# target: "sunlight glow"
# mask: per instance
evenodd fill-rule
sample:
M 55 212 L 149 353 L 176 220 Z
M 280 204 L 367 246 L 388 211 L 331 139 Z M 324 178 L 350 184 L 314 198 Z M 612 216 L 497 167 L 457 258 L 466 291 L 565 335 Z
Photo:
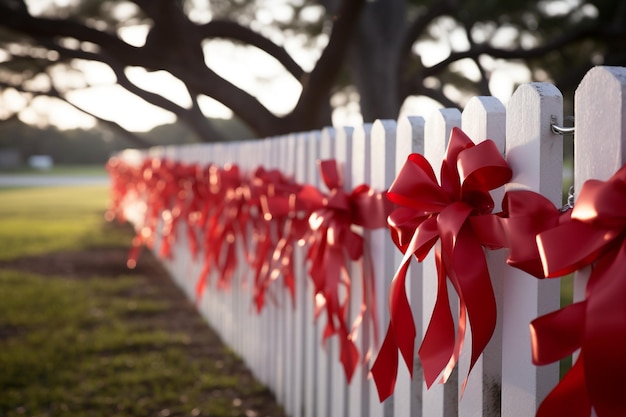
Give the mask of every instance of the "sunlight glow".
M 299 82 L 291 77 L 287 72 L 276 60 L 265 53 L 255 48 L 236 45 L 226 41 L 217 40 L 205 43 L 206 64 L 219 75 L 230 82 L 253 95 L 271 111 L 280 115 L 288 113 L 296 105 L 301 89 Z M 221 59 L 214 59 L 217 55 Z
M 134 25 L 121 28 L 117 31 L 120 38 L 129 44 L 138 47 L 144 46 L 150 27 L 147 25 Z

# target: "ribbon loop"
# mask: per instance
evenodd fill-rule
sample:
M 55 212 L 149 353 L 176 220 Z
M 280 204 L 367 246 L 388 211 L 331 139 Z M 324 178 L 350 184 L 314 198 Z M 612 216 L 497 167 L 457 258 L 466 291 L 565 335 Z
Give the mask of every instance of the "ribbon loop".
M 437 183 L 434 171 L 423 156 L 416 154 L 410 155 L 388 191 L 388 198 L 399 206 L 388 218 L 392 239 L 405 256 L 392 282 L 389 304 L 391 318 L 383 346 L 372 369 L 381 401 L 391 394 L 395 383 L 398 354 L 393 351 L 399 349 L 410 372 L 413 367 L 413 340 L 415 336 L 414 324 L 406 296 L 404 286 L 411 255 L 422 261 L 439 239 L 440 244 L 435 251 L 435 261 L 437 269 L 437 297 L 431 319 L 419 350 L 426 383 L 429 388 L 441 374 L 444 382 L 458 359 L 465 336 L 465 320 L 469 320 L 472 328 L 472 347 L 470 371 L 492 335 L 496 320 L 495 300 L 482 246 L 497 247 L 504 240 L 499 222 L 494 220 L 478 222 L 483 226 L 492 226 L 494 231 L 475 233 L 473 218 L 491 216 L 494 204 L 489 191 L 507 183 L 513 174 L 493 143 L 487 140 L 476 146 L 459 128 L 453 128 L 445 158 L 441 166 L 441 184 Z M 458 333 L 449 306 L 447 283 L 448 278 L 459 296 Z M 490 236 L 487 242 L 480 241 L 481 236 Z
M 538 364 L 554 362 L 580 349 L 579 358 L 563 380 L 559 383 L 543 402 L 537 414 L 541 417 L 552 415 L 563 410 L 572 410 L 573 415 L 589 415 L 593 406 L 598 417 L 616 417 L 626 415 L 626 402 L 624 398 L 622 381 L 626 368 L 626 306 L 623 299 L 626 292 L 626 214 L 623 210 L 626 199 L 626 165 L 605 182 L 594 180 L 587 181 L 583 186 L 570 216 L 564 217 L 557 226 L 539 233 L 537 237 L 537 244 L 546 276 L 553 277 L 574 271 L 586 265 L 592 265 L 584 300 L 534 320 L 531 326 L 532 331 L 533 361 Z
M 361 311 L 353 320 L 353 329 L 367 317 L 366 325 L 371 324 L 376 335 L 377 320 L 375 307 L 370 302 L 374 288 L 372 270 L 364 265 L 369 255 L 362 236 L 351 229 L 354 224 L 366 228 L 383 228 L 389 211 L 381 193 L 375 192 L 365 185 L 358 186 L 350 193 L 345 192 L 336 160 L 327 160 L 318 162 L 323 181 L 330 192 L 326 196 L 312 186 L 304 186 L 297 198 L 313 209 L 308 219 L 311 233 L 308 238 L 309 248 L 307 259 L 310 265 L 309 274 L 314 284 L 315 297 L 318 302 L 318 315 L 323 307 L 327 314 L 327 324 L 324 331 L 324 339 L 336 334 L 339 338 L 341 348 L 340 357 L 348 382 L 351 379 L 359 359 L 359 353 L 353 340 L 348 322 L 348 309 L 352 280 L 348 275 L 350 261 L 362 260 L 362 273 L 363 297 Z M 341 297 L 340 286 L 345 287 Z

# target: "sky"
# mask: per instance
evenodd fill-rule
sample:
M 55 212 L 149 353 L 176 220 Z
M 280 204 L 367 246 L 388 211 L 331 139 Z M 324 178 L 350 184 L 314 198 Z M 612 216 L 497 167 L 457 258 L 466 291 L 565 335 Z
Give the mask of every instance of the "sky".
M 299 83 L 294 79 L 273 59 L 253 48 L 233 45 L 225 41 L 212 41 L 206 45 L 208 55 L 221 58 L 210 63 L 211 69 L 243 89 L 253 94 L 272 111 L 278 114 L 287 113 L 296 103 L 301 90 Z M 76 104 L 106 119 L 115 121 L 130 131 L 147 131 L 155 126 L 175 122 L 174 115 L 147 103 L 116 85 L 112 71 L 103 64 L 83 61 L 80 65 L 91 87 L 71 94 L 68 98 Z M 62 102 L 42 97 L 35 100 L 27 111 L 22 112 L 21 117 L 25 122 L 34 124 L 49 123 L 62 128 L 91 128 L 96 124 L 94 119 Z M 127 68 L 126 76 L 144 89 L 160 93 L 180 105 L 189 105 L 190 101 L 181 82 L 163 71 L 149 73 L 142 68 Z M 530 74 L 524 68 L 511 64 L 502 64 L 492 75 L 491 86 L 495 96 L 506 104 L 512 93 L 515 84 L 529 80 Z M 441 30 L 446 31 L 445 42 L 423 42 L 416 46 L 426 65 L 431 65 L 446 57 L 450 50 L 450 44 L 461 47 L 466 38 L 442 21 Z M 362 124 L 357 102 L 358 96 L 353 96 L 346 106 L 336 109 L 333 115 L 333 126 Z M 405 102 L 400 115 L 418 114 L 424 116 L 441 106 L 429 99 L 412 97 Z M 232 111 L 211 99 L 204 96 L 199 102 L 206 116 L 228 118 L 232 116 Z M 148 26 L 135 26 L 119 33 L 125 41 L 138 46 L 144 42 Z M 298 52 L 298 47 L 286 40 L 286 47 L 305 70 L 310 70 L 314 66 L 315 57 L 302 51 Z M 0 107 L 20 108 L 24 103 L 18 94 L 10 92 L 1 97 Z M 50 0 L 27 0 L 34 15 Z M 472 65 L 464 65 L 464 71 L 472 71 Z M 506 42 L 507 33 L 501 33 L 501 41 Z M 59 3 L 66 3 L 72 0 L 55 0 Z M 453 90 L 446 93 L 456 94 Z

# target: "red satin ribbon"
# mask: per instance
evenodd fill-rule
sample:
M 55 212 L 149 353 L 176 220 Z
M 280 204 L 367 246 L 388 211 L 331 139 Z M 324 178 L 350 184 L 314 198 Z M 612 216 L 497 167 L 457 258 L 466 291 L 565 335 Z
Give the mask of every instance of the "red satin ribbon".
M 208 200 L 213 203 L 206 208 L 206 222 L 204 228 L 204 265 L 196 284 L 196 298 L 198 302 L 201 298 L 208 282 L 208 277 L 214 266 L 218 272 L 217 288 L 225 289 L 230 287 L 232 277 L 237 265 L 237 241 L 247 248 L 246 226 L 249 215 L 244 210 L 243 179 L 237 165 L 230 164 L 222 168 L 211 166 L 209 172 L 209 190 L 211 194 Z
M 126 217 L 124 213 L 125 205 L 128 199 L 135 200 L 141 197 L 145 188 L 143 181 L 143 171 L 145 164 L 138 166 L 134 166 L 127 163 L 121 159 L 113 156 L 107 163 L 106 166 L 110 179 L 111 184 L 109 193 L 110 199 L 109 206 L 104 218 L 110 221 L 116 219 L 120 222 L 126 221 Z M 128 267 L 133 268 L 139 255 L 139 252 L 144 240 L 139 229 L 137 234 L 133 239 L 127 262 Z
M 167 172 L 164 168 L 170 162 L 163 160 L 146 158 L 138 171 L 138 175 L 136 179 L 136 188 L 139 198 L 142 198 L 146 204 L 146 209 L 142 225 L 138 228 L 137 233 L 133 240 L 127 263 L 131 269 L 135 266 L 142 246 L 145 245 L 151 248 L 155 244 L 156 231 L 160 221 L 162 213 L 167 206 L 167 202 L 171 196 L 172 189 L 166 178 Z
M 478 234 L 473 225 L 473 219 L 492 215 L 494 204 L 489 191 L 505 184 L 511 178 L 512 172 L 491 140 L 476 145 L 458 128 L 452 130 L 446 156 L 441 167 L 441 185 L 438 184 L 433 169 L 423 155 L 411 154 L 388 191 L 388 198 L 400 207 L 389 216 L 388 221 L 393 241 L 405 256 L 392 282 L 389 295 L 390 321 L 385 339 L 372 369 L 381 402 L 393 393 L 397 374 L 399 350 L 412 375 L 414 344 L 416 331 L 405 289 L 406 275 L 412 255 L 421 262 L 437 242 L 435 257 L 438 274 L 437 296 L 432 316 L 419 351 L 426 383 L 429 388 L 441 374 L 444 383 L 457 361 L 464 341 L 467 321 L 471 321 L 472 337 L 470 371 L 492 335 L 496 320 L 496 304 L 484 254 L 483 244 L 493 248 L 494 242 L 481 242 L 481 236 L 491 234 L 482 231 Z M 446 278 L 450 280 L 459 297 L 458 330 L 455 335 L 455 326 L 449 306 Z M 490 220 L 480 224 L 498 223 Z
M 545 275 L 549 277 L 556 277 L 575 271 L 588 264 L 593 264 L 584 300 L 547 315 L 538 318 L 531 323 L 533 362 L 538 365 L 554 362 L 580 349 L 578 360 L 564 378 L 542 403 L 537 413 L 539 417 L 559 415 L 578 416 L 590 416 L 591 406 L 599 417 L 620 417 L 626 415 L 623 376 L 626 372 L 626 267 L 626 165 L 607 181 L 589 180 L 583 185 L 571 214 L 571 220 L 538 234 L 537 241 Z
M 517 190 L 507 192 L 504 197 L 502 205 L 503 210 L 495 220 L 500 222 L 501 230 L 497 233 L 483 239 L 492 241 L 497 245 L 507 247 L 509 251 L 507 264 L 524 271 L 540 279 L 544 279 L 544 271 L 536 241 L 537 234 L 556 227 L 560 224 L 569 221 L 571 212 L 561 212 L 546 198 L 535 192 L 527 190 Z M 486 231 L 491 228 L 487 227 L 474 230 Z M 491 227 L 492 232 L 497 227 Z
M 351 380 L 359 360 L 359 351 L 354 343 L 355 333 L 359 323 L 366 325 L 371 324 L 376 335 L 377 330 L 375 305 L 373 301 L 374 279 L 371 268 L 362 267 L 362 281 L 364 298 L 359 315 L 355 319 L 351 330 L 348 325 L 348 312 L 351 289 L 351 278 L 349 274 L 349 262 L 363 259 L 369 262 L 369 257 L 362 236 L 351 229 L 352 224 L 368 229 L 383 228 L 390 208 L 382 193 L 373 191 L 366 185 L 359 185 L 349 194 L 344 191 L 343 183 L 335 160 L 319 161 L 322 180 L 330 192 L 326 196 L 312 186 L 304 186 L 298 195 L 298 199 L 303 201 L 305 206 L 315 207 L 309 217 L 310 234 L 308 240 L 309 247 L 307 258 L 310 266 L 309 273 L 313 283 L 316 305 L 316 318 L 322 311 L 326 311 L 327 322 L 323 335 L 324 340 L 335 334 L 339 337 L 340 347 L 340 358 L 348 382 Z M 345 295 L 340 298 L 340 286 L 344 287 Z
M 295 304 L 295 277 L 293 269 L 292 251 L 275 254 L 277 249 L 285 237 L 285 225 L 287 221 L 287 213 L 279 214 L 278 210 L 271 210 L 267 201 L 289 200 L 289 196 L 297 194 L 301 187 L 277 170 L 266 170 L 260 166 L 253 174 L 247 192 L 247 205 L 251 210 L 252 239 L 255 246 L 249 257 L 249 261 L 254 271 L 254 291 L 253 300 L 258 313 L 264 308 L 266 297 L 271 285 L 279 275 L 283 275 L 283 283 L 291 298 L 293 306 Z

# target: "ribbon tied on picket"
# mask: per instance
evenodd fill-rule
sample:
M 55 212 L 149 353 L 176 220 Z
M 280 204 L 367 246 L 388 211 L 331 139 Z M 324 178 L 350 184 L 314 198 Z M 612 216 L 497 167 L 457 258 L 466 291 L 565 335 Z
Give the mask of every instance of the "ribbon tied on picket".
M 314 285 L 316 309 L 316 316 L 325 309 L 327 316 L 327 322 L 323 336 L 324 340 L 337 333 L 340 343 L 340 358 L 347 380 L 350 381 L 359 360 L 359 353 L 354 342 L 359 323 L 366 325 L 371 324 L 376 335 L 377 329 L 374 299 L 374 278 L 371 266 L 371 258 L 362 236 L 354 230 L 352 226 L 359 226 L 366 229 L 384 228 L 390 206 L 384 197 L 384 193 L 376 192 L 366 185 L 359 185 L 349 193 L 344 190 L 342 179 L 335 160 L 319 161 L 321 177 L 330 194 L 325 194 L 313 186 L 304 185 L 298 195 L 298 199 L 306 201 L 308 205 L 314 207 L 308 219 L 310 228 L 307 258 L 310 264 L 309 273 Z M 350 330 L 347 325 L 351 283 L 349 262 L 361 260 L 363 295 L 360 312 L 354 320 L 354 324 Z M 340 298 L 340 285 L 344 286 L 344 296 Z M 367 312 L 369 320 L 364 319 Z
M 438 281 L 434 310 L 419 351 L 425 380 L 429 388 L 439 376 L 444 383 L 457 361 L 463 346 L 467 324 L 471 324 L 472 333 L 470 371 L 490 339 L 496 324 L 496 304 L 484 254 L 483 243 L 474 229 L 473 219 L 485 216 L 493 216 L 494 201 L 488 192 L 510 181 L 512 173 L 493 141 L 487 140 L 476 145 L 459 129 L 453 128 L 446 154 L 442 164 L 439 184 L 431 166 L 421 154 L 411 154 L 388 191 L 388 198 L 399 206 L 389 217 L 388 222 L 393 241 L 405 255 L 392 282 L 389 295 L 390 321 L 386 336 L 372 369 L 380 399 L 385 399 L 393 392 L 398 368 L 398 349 L 411 374 L 413 367 L 414 340 L 416 336 L 415 326 L 405 288 L 406 277 L 412 255 L 421 262 L 434 246 Z M 456 330 L 449 304 L 447 279 L 451 282 L 459 298 L 459 313 Z
M 571 369 L 542 403 L 537 413 L 539 417 L 562 415 L 588 417 L 593 406 L 598 417 L 616 417 L 626 415 L 623 376 L 626 372 L 626 219 L 626 165 L 605 182 L 596 180 L 586 181 L 580 191 L 570 219 L 537 235 L 537 243 L 546 277 L 559 277 L 590 265 L 592 267 L 583 300 L 536 319 L 531 324 L 533 361 L 537 366 L 557 361 L 580 349 L 578 358 Z

